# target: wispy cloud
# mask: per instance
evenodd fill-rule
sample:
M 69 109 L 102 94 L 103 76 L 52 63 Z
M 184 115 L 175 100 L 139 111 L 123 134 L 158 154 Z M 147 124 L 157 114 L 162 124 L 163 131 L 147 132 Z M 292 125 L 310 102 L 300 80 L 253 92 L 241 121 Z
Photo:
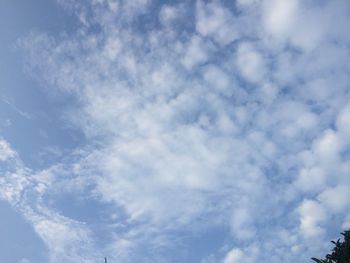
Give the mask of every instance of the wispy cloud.
M 5 140 L 1 138 L 0 139 L 0 161 L 5 161 L 10 158 L 15 156 L 15 151 L 13 151 L 8 142 Z
M 0 98 L 2 102 L 6 104 L 13 110 L 22 117 L 30 120 L 31 118 L 32 120 L 32 116 L 28 113 L 24 111 L 23 111 L 16 106 L 10 99 L 4 96 L 1 96 Z
M 87 255 L 86 262 L 94 257 L 95 241 L 93 227 L 53 209 L 44 196 L 52 191 L 51 202 L 68 192 L 94 199 L 102 206 L 107 203 L 115 208 L 115 217 L 108 220 L 111 230 L 102 249 L 122 262 L 135 262 L 142 257 L 144 262 L 176 262 L 168 246 L 179 246 L 183 234 L 221 226 L 229 231 L 228 237 L 223 238 L 222 248 L 209 260 L 226 263 L 241 262 L 243 256 L 249 262 L 291 262 L 306 260 L 313 253 L 321 253 L 333 230 L 349 223 L 349 204 L 347 194 L 350 189 L 349 136 L 349 52 L 346 31 L 339 32 L 349 22 L 344 11 L 350 8 L 346 1 L 312 4 L 294 0 L 282 1 L 238 1 L 236 5 L 214 1 L 198 1 L 194 5 L 187 3 L 160 6 L 150 1 L 95 1 L 79 4 L 69 1 L 59 1 L 76 12 L 82 24 L 74 36 L 53 39 L 45 34 L 33 34 L 21 42 L 27 51 L 33 72 L 41 75 L 48 85 L 47 93 L 62 92 L 76 98 L 77 104 L 69 117 L 72 124 L 85 133 L 90 144 L 72 153 L 71 160 L 63 162 L 64 169 L 28 173 L 34 176 L 9 175 L 1 187 L 15 192 L 6 197 L 33 190 L 37 198 L 28 200 L 19 194 L 19 206 L 50 249 L 53 263 L 63 257 L 67 263 L 71 255 Z M 66 192 L 57 190 L 63 184 Z M 324 27 L 314 26 L 320 22 Z M 202 251 L 204 259 L 209 256 Z
M 62 181 L 63 178 L 58 179 L 64 172 L 61 167 L 55 167 L 36 173 L 30 169 L 24 166 L 17 153 L 12 149 L 6 141 L 2 139 L 0 143 L 1 146 L 5 145 L 7 155 L 3 154 L 5 147 L 1 147 L 1 157 L 0 197 L 3 200 L 7 201 L 18 211 L 22 214 L 29 223 L 31 223 L 36 232 L 42 239 L 48 247 L 50 262 L 62 262 L 62 260 L 69 262 L 95 262 L 96 258 L 102 257 L 94 249 L 90 230 L 83 222 L 79 222 L 59 214 L 56 209 L 45 204 L 45 195 L 50 192 L 56 180 Z M 22 262 L 29 262 L 23 258 Z

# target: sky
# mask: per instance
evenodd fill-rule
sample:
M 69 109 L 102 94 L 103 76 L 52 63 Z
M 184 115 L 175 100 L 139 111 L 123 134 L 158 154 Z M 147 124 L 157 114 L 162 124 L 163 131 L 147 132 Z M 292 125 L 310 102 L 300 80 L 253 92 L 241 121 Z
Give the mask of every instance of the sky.
M 31 1 L 3 0 L 0 4 L 0 263 L 99 263 L 107 257 L 110 263 L 278 263 L 311 262 L 310 257 L 323 257 L 333 247 L 329 241 L 338 238 L 340 232 L 350 228 L 350 35 L 350 2 L 346 0 L 187 0 L 179 1 L 153 0 L 37 0 Z

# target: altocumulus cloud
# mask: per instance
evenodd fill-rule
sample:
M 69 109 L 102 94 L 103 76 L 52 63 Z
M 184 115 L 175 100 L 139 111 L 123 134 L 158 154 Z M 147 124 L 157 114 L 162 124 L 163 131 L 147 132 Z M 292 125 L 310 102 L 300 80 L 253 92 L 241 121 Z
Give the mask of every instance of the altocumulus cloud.
M 329 239 L 341 229 L 350 227 L 350 103 L 349 84 L 350 34 L 346 32 L 350 21 L 350 3 L 344 0 L 324 1 L 273 0 L 189 1 L 162 3 L 145 0 L 125 1 L 100 0 L 86 1 L 59 0 L 66 10 L 78 17 L 80 24 L 75 33 L 54 38 L 47 34 L 34 33 L 22 40 L 20 45 L 28 53 L 28 70 L 43 83 L 47 92 L 72 97 L 77 103 L 64 118 L 84 133 L 88 141 L 87 145 L 72 152 L 69 157 L 42 171 L 28 169 L 4 138 L 0 140 L 0 161 L 4 163 L 0 183 L 2 197 L 22 212 L 49 248 L 51 262 L 94 262 L 105 253 L 115 262 L 186 262 L 186 253 L 182 250 L 192 250 L 191 246 L 184 248 L 184 240 L 191 235 L 202 236 L 209 229 L 226 229 L 217 251 L 198 250 L 200 262 L 214 263 L 257 262 L 305 262 L 309 257 L 325 253 Z M 55 208 L 55 201 L 64 195 L 75 195 L 95 203 L 103 210 L 113 211 L 105 222 L 106 232 L 97 231 L 95 223 L 72 218 Z

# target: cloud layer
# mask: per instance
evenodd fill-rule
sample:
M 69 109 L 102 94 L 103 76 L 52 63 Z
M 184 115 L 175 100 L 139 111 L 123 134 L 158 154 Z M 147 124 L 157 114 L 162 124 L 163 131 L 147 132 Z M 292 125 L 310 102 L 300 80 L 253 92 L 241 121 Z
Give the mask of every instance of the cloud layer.
M 1 178 L 1 197 L 9 201 L 22 212 L 48 246 L 51 262 L 93 262 L 102 254 L 108 254 L 116 262 L 186 262 L 186 254 L 177 259 L 176 252 L 181 250 L 187 236 L 205 235 L 207 229 L 224 228 L 226 232 L 218 250 L 213 252 L 197 251 L 203 262 L 287 262 L 304 261 L 327 251 L 327 243 L 339 230 L 350 226 L 350 170 L 349 153 L 350 149 L 349 36 L 346 32 L 350 5 L 345 1 L 320 2 L 308 1 L 242 0 L 234 2 L 204 1 L 159 4 L 149 1 L 92 1 L 88 3 L 60 0 L 61 4 L 81 20 L 75 34 L 54 38 L 47 34 L 32 34 L 21 41 L 21 46 L 27 51 L 29 71 L 43 83 L 48 93 L 72 97 L 75 102 L 74 109 L 64 116 L 75 128 L 84 132 L 88 143 L 45 171 L 33 171 L 26 167 L 4 139 L 0 141 L 0 162 L 16 164 L 5 169 Z M 71 195 L 88 203 L 95 203 L 98 211 L 108 211 L 108 218 L 100 224 L 68 215 L 58 208 L 58 199 Z

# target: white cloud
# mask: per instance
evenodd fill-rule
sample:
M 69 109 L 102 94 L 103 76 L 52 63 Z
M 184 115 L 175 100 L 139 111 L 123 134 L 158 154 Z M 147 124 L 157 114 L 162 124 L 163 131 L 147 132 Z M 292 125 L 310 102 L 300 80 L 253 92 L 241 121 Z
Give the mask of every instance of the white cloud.
M 16 171 L 12 172 L 8 172 L 2 175 L 0 179 L 0 183 L 1 189 L 0 197 L 5 200 L 10 202 L 11 203 L 16 203 L 20 201 L 21 195 L 24 189 L 30 185 L 31 183 L 29 179 L 27 178 L 28 172 L 27 170 L 22 168 L 18 168 Z
M 217 42 L 222 45 L 226 45 L 230 43 L 236 39 L 237 35 L 236 22 L 231 12 L 226 8 L 221 5 L 219 1 L 214 1 L 207 3 L 201 0 L 197 0 L 196 5 L 196 29 L 198 33 L 205 37 L 211 37 Z
M 258 257 L 261 256 L 260 251 L 260 247 L 257 244 L 253 243 L 243 248 L 240 248 L 236 247 L 227 252 L 223 261 L 223 263 L 235 263 L 242 262 L 251 263 L 260 262 L 258 261 L 262 259 Z M 270 262 L 274 262 L 272 257 L 269 259 L 273 261 Z
M 237 6 L 238 7 L 242 9 L 253 6 L 259 3 L 261 1 L 259 0 L 236 0 L 235 2 Z
M 91 243 L 91 233 L 83 223 L 75 222 L 73 220 L 47 212 L 51 209 L 45 208 L 41 211 L 47 215 L 38 214 L 37 212 L 28 211 L 24 206 L 25 211 L 25 215 L 32 223 L 35 230 L 48 247 L 50 254 L 50 262 L 54 263 L 63 261 L 68 262 L 95 262 L 95 258 L 100 252 L 93 252 L 93 247 Z
M 335 187 L 329 188 L 320 193 L 318 197 L 318 200 L 323 204 L 330 210 L 336 212 L 341 212 L 346 211 L 350 209 L 350 185 L 340 185 Z
M 224 260 L 224 263 L 237 263 L 242 262 L 244 261 L 246 257 L 242 251 L 243 250 L 237 249 L 239 248 L 235 248 L 228 252 Z
M 180 26 L 173 21 L 185 21 L 182 6 L 160 6 L 154 18 L 162 24 L 157 28 L 148 29 L 149 24 L 138 15 L 149 11 L 150 2 L 142 0 L 140 5 L 122 1 L 115 5 L 118 15 L 111 14 L 109 9 L 92 9 L 94 20 L 103 30 L 66 39 L 51 40 L 46 36 L 33 34 L 25 42 L 34 65 L 34 71 L 45 78 L 52 90 L 69 93 L 80 101 L 67 116 L 72 125 L 84 132 L 89 144 L 86 149 L 76 149 L 81 153 L 70 158 L 76 163 L 54 172 L 40 173 L 27 177 L 16 174 L 0 181 L 6 200 L 21 200 L 21 193 L 32 188 L 38 198 L 23 205 L 30 208 L 37 202 L 43 208 L 28 217 L 57 259 L 63 253 L 74 255 L 84 252 L 91 258 L 94 244 L 89 226 L 60 214 L 40 197 L 64 185 L 66 190 L 84 196 L 92 194 L 100 203 L 108 203 L 123 211 L 121 216 L 116 211 L 113 223 L 124 228 L 112 231 L 112 241 L 105 249 L 127 258 L 132 262 L 146 250 L 159 252 L 170 243 L 167 237 L 202 227 L 206 229 L 219 225 L 231 229 L 229 246 L 238 241 L 251 244 L 257 239 L 253 256 L 249 254 L 249 247 L 236 247 L 227 254 L 223 262 L 255 262 L 258 254 L 263 262 L 294 262 L 297 254 L 301 262 L 314 249 L 306 247 L 303 238 L 327 238 L 329 220 L 335 216 L 346 223 L 348 206 L 345 182 L 349 165 L 343 157 L 349 147 L 347 142 L 348 126 L 347 86 L 338 85 L 338 75 L 332 75 L 335 70 L 348 79 L 347 61 L 348 53 L 341 47 L 323 46 L 324 36 L 318 33 L 309 42 L 303 38 L 320 18 L 318 9 L 307 9 L 314 14 L 306 27 L 297 31 L 302 3 L 293 0 L 265 1 L 262 8 L 259 1 L 238 1 L 239 5 L 250 6 L 248 12 L 233 13 L 227 6 L 216 1 L 209 2 L 197 1 L 194 10 L 185 11 L 196 15 L 192 30 Z M 289 49 L 276 45 L 276 41 L 284 44 L 291 42 Z M 247 20 L 253 29 L 243 33 Z M 293 212 L 296 208 L 300 223 L 296 223 Z M 276 231 L 281 234 L 274 238 L 268 234 Z M 262 22 L 265 31 L 252 35 L 259 30 Z M 233 40 L 246 39 L 235 46 Z M 239 75 L 249 83 L 237 80 Z M 89 183 L 91 192 L 83 187 Z M 75 250 L 69 247 L 87 247 Z M 317 200 L 311 200 L 311 196 L 317 196 Z
M 216 66 L 212 65 L 208 65 L 208 66 L 204 68 L 203 76 L 204 78 L 212 88 L 218 90 L 218 91 L 223 93 L 226 95 L 230 95 L 230 90 L 232 83 L 227 73 L 226 74 L 223 70 Z
M 313 167 L 311 168 L 305 168 L 301 170 L 295 182 L 296 186 L 300 189 L 304 191 L 311 192 L 317 192 L 321 190 L 326 186 L 327 182 L 327 178 L 324 170 L 319 167 Z
M 264 1 L 263 11 L 264 21 L 264 25 L 267 32 L 271 34 L 275 37 L 280 38 L 288 37 L 288 36 L 293 28 L 295 22 L 298 14 L 299 0 L 287 0 L 283 1 L 275 0 Z
M 278 87 L 274 84 L 270 83 L 265 83 L 261 88 L 260 92 L 261 92 L 262 101 L 269 104 L 270 103 L 276 98 L 279 92 L 279 91 Z
M 85 224 L 63 216 L 56 212 L 53 208 L 46 206 L 43 196 L 52 190 L 53 183 L 65 172 L 58 167 L 53 167 L 49 170 L 36 173 L 23 165 L 23 163 L 15 153 L 12 158 L 7 160 L 7 165 L 1 168 L 2 173 L 0 177 L 0 199 L 4 200 L 10 203 L 16 211 L 20 212 L 27 221 L 31 223 L 38 236 L 42 238 L 49 250 L 50 262 L 54 263 L 63 261 L 75 263 L 76 262 L 94 262 L 94 258 L 99 253 L 93 252 L 92 245 L 91 233 L 89 229 Z M 30 262 L 26 259 L 22 259 L 21 262 Z M 10 145 L 6 143 L 7 148 L 11 149 Z
M 104 50 L 104 54 L 105 54 L 107 58 L 112 60 L 116 59 L 116 58 L 121 51 L 121 44 L 118 38 L 117 37 L 115 38 L 110 37 L 106 42 Z
M 117 12 L 119 8 L 119 4 L 117 0 L 107 0 L 108 5 L 110 9 L 114 12 Z
M 260 53 L 254 46 L 252 43 L 246 42 L 247 43 L 242 43 L 238 46 L 237 53 L 237 58 L 236 63 L 239 70 L 243 77 L 247 80 L 254 83 L 263 81 L 267 71 L 263 56 Z
M 193 36 L 190 41 L 187 47 L 187 49 L 184 57 L 182 61 L 184 66 L 188 69 L 192 69 L 196 65 L 205 63 L 208 59 L 209 58 L 210 44 L 206 43 L 203 39 L 198 36 Z
M 0 137 L 0 161 L 6 161 L 6 160 L 15 156 L 15 151 L 10 147 L 9 143 Z
M 336 124 L 337 128 L 345 143 L 349 143 L 350 133 L 350 103 L 349 103 L 347 104 L 346 104 L 337 117 Z
M 338 162 L 339 156 L 342 146 L 341 142 L 335 131 L 331 130 L 326 130 L 320 138 L 315 141 L 313 146 L 313 150 L 320 160 L 325 163 L 331 163 Z
M 325 221 L 327 216 L 324 208 L 321 204 L 316 201 L 310 200 L 303 200 L 299 207 L 298 206 L 298 211 L 300 215 L 300 227 L 301 235 L 305 237 L 305 238 L 309 238 L 320 237 L 324 232 L 324 230 L 320 224 L 324 222 Z
M 231 226 L 233 234 L 236 238 L 244 240 L 249 239 L 254 236 L 255 232 L 254 228 L 252 226 L 252 222 L 253 214 L 246 208 L 242 208 L 238 209 L 235 209 L 232 216 L 231 222 Z
M 159 13 L 159 19 L 161 23 L 165 26 L 170 26 L 174 24 L 172 23 L 178 22 L 180 18 L 184 15 L 186 7 L 185 6 L 181 4 L 176 4 L 178 5 L 163 5 Z
M 333 35 L 339 33 L 333 28 L 342 28 L 345 21 L 335 19 L 334 14 L 336 13 L 340 14 L 342 11 L 336 9 L 341 8 L 347 8 L 345 2 L 339 1 L 335 1 L 315 4 L 307 1 L 291 0 L 280 1 L 276 0 L 264 0 L 262 7 L 262 12 L 265 32 L 266 31 L 268 36 L 272 37 L 274 41 L 285 44 L 290 44 L 305 51 L 313 50 L 323 44 L 326 39 L 333 38 Z

